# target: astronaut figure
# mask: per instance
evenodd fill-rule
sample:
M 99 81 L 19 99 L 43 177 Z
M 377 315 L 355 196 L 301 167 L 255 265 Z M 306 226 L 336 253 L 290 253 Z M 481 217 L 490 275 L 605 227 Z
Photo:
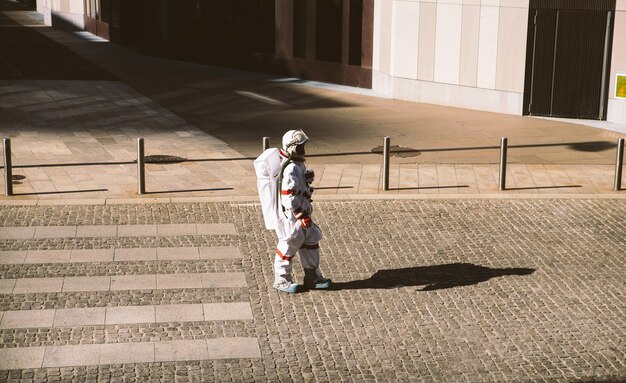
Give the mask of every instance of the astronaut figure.
M 304 146 L 309 139 L 302 130 L 290 130 L 283 136 L 280 156 L 282 161 L 281 172 L 278 185 L 280 202 L 278 207 L 279 220 L 276 230 L 279 241 L 277 247 L 274 264 L 275 278 L 274 288 L 284 292 L 293 293 L 308 289 L 327 289 L 332 281 L 323 277 L 319 267 L 320 260 L 319 243 L 322 237 L 321 229 L 311 220 L 312 211 L 311 196 L 313 189 L 311 185 L 314 179 L 314 171 L 306 169 L 304 161 L 305 150 Z M 300 260 L 304 270 L 304 287 L 295 283 L 292 274 L 292 260 L 296 253 L 300 253 Z

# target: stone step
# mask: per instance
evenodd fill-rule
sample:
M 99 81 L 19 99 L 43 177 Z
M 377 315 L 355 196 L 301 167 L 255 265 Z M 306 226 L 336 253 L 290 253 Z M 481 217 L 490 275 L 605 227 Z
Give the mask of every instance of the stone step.
M 230 337 L 201 340 L 161 341 L 147 342 L 91 344 L 10 348 L 0 349 L 0 370 L 25 369 L 116 364 L 210 360 L 218 359 L 261 358 L 260 348 L 257 339 L 246 337 Z
M 188 273 L 166 274 L 146 274 L 111 276 L 63 277 L 37 278 L 0 279 L 0 294 L 58 293 L 63 292 L 139 290 L 191 289 L 204 288 L 234 288 L 247 287 L 245 276 L 244 272 L 226 272 L 222 273 Z
M 51 226 L 7 227 L 0 227 L 0 239 L 32 239 L 55 238 L 81 238 L 92 237 L 96 238 L 107 237 L 115 238 L 118 237 L 142 237 L 151 236 L 159 237 L 193 235 L 237 235 L 237 231 L 232 223 L 214 223 L 212 224 L 164 224 L 142 225 L 95 225 Z
M 50 328 L 82 326 L 132 324 L 149 324 L 163 322 L 223 321 L 234 320 L 253 320 L 252 311 L 249 302 L 233 302 L 229 303 L 181 304 L 133 306 L 99 307 L 60 309 L 24 310 L 0 312 L 0 330 L 13 329 Z
M 99 262 L 146 261 L 195 260 L 226 259 L 234 259 L 243 257 L 237 246 L 221 246 L 219 247 L 170 247 L 148 248 L 120 248 L 96 249 L 50 250 L 0 251 L 0 264 L 20 265 L 25 264 L 52 263 L 76 263 Z

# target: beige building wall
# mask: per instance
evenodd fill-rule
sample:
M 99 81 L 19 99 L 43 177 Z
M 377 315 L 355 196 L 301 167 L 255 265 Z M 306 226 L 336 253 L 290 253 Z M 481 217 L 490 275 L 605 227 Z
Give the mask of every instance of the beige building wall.
M 374 24 L 375 35 L 373 69 L 373 89 L 394 98 L 466 108 L 522 115 L 528 15 L 528 0 L 376 0 Z
M 51 26 L 57 26 L 82 30 L 84 29 L 84 4 L 83 0 L 37 0 L 37 11 L 43 15 L 45 24 Z
M 619 99 L 615 97 L 616 91 L 616 77 L 618 73 L 626 75 L 626 0 L 617 0 L 616 5 L 616 12 L 615 16 L 612 49 L 609 92 L 607 115 L 607 121 L 622 124 L 626 124 L 626 99 Z

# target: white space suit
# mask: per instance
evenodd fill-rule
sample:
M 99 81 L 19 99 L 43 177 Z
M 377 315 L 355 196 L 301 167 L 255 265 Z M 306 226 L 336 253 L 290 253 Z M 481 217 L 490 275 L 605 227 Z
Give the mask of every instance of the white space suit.
M 324 289 L 330 286 L 331 281 L 323 277 L 319 267 L 320 260 L 319 243 L 322 237 L 322 231 L 311 219 L 313 208 L 311 204 L 311 196 L 313 189 L 310 185 L 314 177 L 314 173 L 306 168 L 304 161 L 304 144 L 309 138 L 301 131 L 288 131 L 283 138 L 283 148 L 280 152 L 282 162 L 282 176 L 279 180 L 280 203 L 279 210 L 279 221 L 276 230 L 279 241 L 277 246 L 274 264 L 275 278 L 274 288 L 287 292 L 295 292 L 298 288 L 292 277 L 292 260 L 298 253 L 305 273 L 304 288 Z

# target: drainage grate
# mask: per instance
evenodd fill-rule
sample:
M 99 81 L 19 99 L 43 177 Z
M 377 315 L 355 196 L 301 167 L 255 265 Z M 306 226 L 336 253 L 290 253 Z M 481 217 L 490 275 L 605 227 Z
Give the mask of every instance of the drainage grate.
M 395 157 L 401 157 L 403 158 L 420 156 L 421 152 L 415 149 L 403 147 L 396 145 L 392 145 L 390 148 L 390 156 Z M 381 154 L 382 156 L 384 147 L 382 146 L 377 146 L 371 150 L 372 153 Z
M 177 163 L 186 161 L 187 159 L 182 157 L 170 155 L 150 155 L 144 157 L 144 162 L 147 163 Z

